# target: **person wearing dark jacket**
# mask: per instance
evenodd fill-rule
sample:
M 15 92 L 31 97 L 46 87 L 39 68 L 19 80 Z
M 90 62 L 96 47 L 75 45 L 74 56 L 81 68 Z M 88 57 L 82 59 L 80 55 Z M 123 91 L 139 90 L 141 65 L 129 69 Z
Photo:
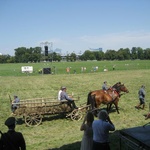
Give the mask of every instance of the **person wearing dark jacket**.
M 0 133 L 2 134 L 0 142 L 0 150 L 26 150 L 26 144 L 23 136 L 21 132 L 17 132 L 15 131 L 16 121 L 14 117 L 9 117 L 5 122 L 5 124 L 8 128 L 8 132 L 6 133 Z

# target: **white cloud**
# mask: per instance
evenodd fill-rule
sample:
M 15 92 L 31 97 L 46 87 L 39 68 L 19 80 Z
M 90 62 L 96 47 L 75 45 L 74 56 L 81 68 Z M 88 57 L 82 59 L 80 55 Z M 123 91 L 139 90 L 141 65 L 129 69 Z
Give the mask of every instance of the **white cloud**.
M 80 40 L 85 43 L 88 43 L 88 45 L 93 45 L 101 47 L 106 50 L 109 49 L 113 49 L 118 50 L 120 48 L 130 48 L 135 47 L 150 48 L 150 32 L 138 31 L 140 32 L 133 32 L 127 31 L 129 32 L 116 33 L 110 34 L 99 36 L 84 36 L 80 37 Z
M 105 51 L 109 49 L 118 50 L 121 48 L 125 48 L 140 47 L 144 49 L 145 48 L 150 48 L 150 32 L 142 31 L 133 32 L 131 31 L 127 31 L 125 32 L 108 34 L 97 36 L 84 35 L 79 37 L 67 37 L 63 39 L 61 38 L 51 38 L 48 40 L 44 40 L 53 43 L 53 49 L 59 48 L 63 50 L 62 51 L 63 53 L 70 52 L 70 53 L 74 51 L 74 52 L 78 53 L 80 51 L 84 52 L 86 50 L 90 48 L 103 48 L 103 51 Z

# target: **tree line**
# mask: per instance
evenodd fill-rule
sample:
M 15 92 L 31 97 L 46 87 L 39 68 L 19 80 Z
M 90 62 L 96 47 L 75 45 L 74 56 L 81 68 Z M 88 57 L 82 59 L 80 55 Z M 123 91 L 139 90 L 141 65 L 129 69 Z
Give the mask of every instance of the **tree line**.
M 0 63 L 24 63 L 33 62 L 50 61 L 50 62 L 54 61 L 58 61 L 58 62 L 62 60 L 69 61 L 75 61 L 82 60 L 80 61 L 95 60 L 99 61 L 104 60 L 136 60 L 134 59 L 149 60 L 150 58 L 150 48 L 143 49 L 140 47 L 132 47 L 132 49 L 126 48 L 120 48 L 118 51 L 114 50 L 108 50 L 105 52 L 101 51 L 97 51 L 85 50 L 85 51 L 82 55 L 78 55 L 74 53 L 68 54 L 66 56 L 62 56 L 59 54 L 55 52 L 49 53 L 49 54 L 45 56 L 45 53 L 43 53 L 41 47 L 30 48 L 20 47 L 14 50 L 16 55 L 15 56 L 5 55 L 0 55 Z

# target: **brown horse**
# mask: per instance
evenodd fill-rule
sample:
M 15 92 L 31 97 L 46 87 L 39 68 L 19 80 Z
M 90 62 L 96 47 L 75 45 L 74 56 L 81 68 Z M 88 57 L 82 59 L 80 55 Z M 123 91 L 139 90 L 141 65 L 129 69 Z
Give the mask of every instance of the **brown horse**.
M 129 92 L 127 88 L 126 88 L 124 84 L 121 84 L 121 82 L 119 82 L 117 83 L 110 88 L 106 91 L 102 90 L 98 90 L 90 92 L 89 92 L 87 101 L 87 105 L 91 104 L 91 108 L 92 110 L 96 108 L 100 108 L 98 107 L 102 104 L 106 104 L 107 106 L 107 111 L 109 111 L 111 107 L 112 104 L 114 104 L 116 109 L 119 115 L 118 104 L 118 102 L 121 95 L 121 92 L 125 92 L 127 93 Z

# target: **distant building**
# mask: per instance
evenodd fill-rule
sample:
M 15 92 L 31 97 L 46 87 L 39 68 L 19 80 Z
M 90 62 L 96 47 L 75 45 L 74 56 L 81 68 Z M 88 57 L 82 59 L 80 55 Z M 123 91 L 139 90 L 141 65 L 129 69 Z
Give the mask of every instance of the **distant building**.
M 91 48 L 88 50 L 93 51 L 103 51 L 102 48 Z

